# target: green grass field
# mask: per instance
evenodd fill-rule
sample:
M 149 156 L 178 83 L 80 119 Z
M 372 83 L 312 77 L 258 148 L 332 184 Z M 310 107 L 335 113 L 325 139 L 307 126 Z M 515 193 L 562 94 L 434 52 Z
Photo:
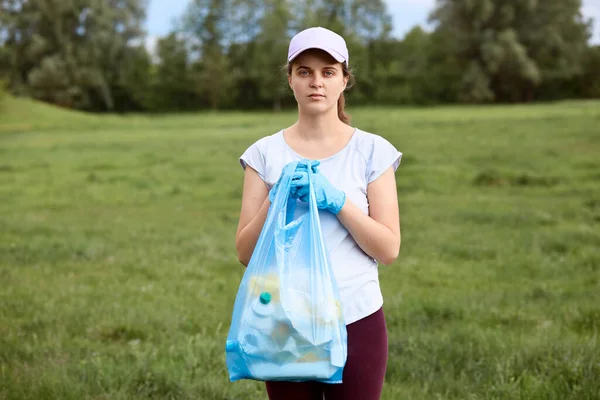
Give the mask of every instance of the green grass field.
M 262 383 L 250 381 L 229 383 L 225 366 L 224 345 L 235 294 L 244 269 L 237 261 L 234 243 L 243 176 L 237 157 L 254 141 L 294 122 L 295 113 L 209 113 L 169 116 L 88 116 L 22 100 L 7 99 L 0 114 L 0 399 L 209 399 L 247 400 L 266 399 Z M 446 107 L 435 109 L 349 108 L 355 125 L 388 138 L 404 155 L 397 177 L 403 241 L 400 256 L 393 265 L 380 267 L 390 338 L 390 356 L 383 399 L 479 399 L 600 400 L 600 102 L 566 102 L 546 105 L 487 107 Z

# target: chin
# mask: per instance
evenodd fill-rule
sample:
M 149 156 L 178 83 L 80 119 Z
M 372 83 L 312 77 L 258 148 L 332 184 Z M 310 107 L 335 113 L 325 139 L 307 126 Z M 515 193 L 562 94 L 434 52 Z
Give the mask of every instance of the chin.
M 306 113 L 315 114 L 321 114 L 329 112 L 335 105 L 328 104 L 324 102 L 320 103 L 321 102 L 310 102 L 302 104 L 301 105 L 302 110 L 306 112 Z

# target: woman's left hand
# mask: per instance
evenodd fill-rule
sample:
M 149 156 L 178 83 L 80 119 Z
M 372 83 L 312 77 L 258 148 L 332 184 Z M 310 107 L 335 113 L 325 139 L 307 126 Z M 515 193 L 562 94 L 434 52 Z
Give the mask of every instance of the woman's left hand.
M 334 185 L 329 182 L 327 178 L 318 171 L 319 161 L 311 161 L 310 168 L 301 171 L 297 171 L 292 182 L 292 187 L 295 192 L 295 197 L 299 198 L 300 201 L 309 202 L 309 174 L 313 184 L 316 199 L 317 207 L 331 212 L 336 216 L 344 206 L 346 199 L 346 194 L 341 190 L 337 189 Z

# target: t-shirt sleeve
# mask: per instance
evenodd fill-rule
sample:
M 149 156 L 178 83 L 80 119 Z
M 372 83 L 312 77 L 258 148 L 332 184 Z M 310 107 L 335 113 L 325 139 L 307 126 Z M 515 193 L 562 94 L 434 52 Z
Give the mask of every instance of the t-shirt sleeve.
M 263 138 L 254 143 L 240 156 L 239 161 L 244 171 L 247 166 L 249 166 L 255 170 L 256 170 L 260 178 L 264 181 L 265 179 L 265 161 L 264 146 L 265 144 Z
M 395 148 L 391 143 L 382 137 L 376 136 L 373 141 L 373 146 L 370 158 L 368 163 L 367 178 L 369 184 L 378 178 L 391 166 L 395 172 L 396 171 L 401 161 L 402 153 Z

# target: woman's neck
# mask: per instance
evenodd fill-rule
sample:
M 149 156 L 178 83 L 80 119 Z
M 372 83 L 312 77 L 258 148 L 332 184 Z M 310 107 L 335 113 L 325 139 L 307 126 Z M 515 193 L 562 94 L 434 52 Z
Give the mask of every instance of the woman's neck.
M 283 137 L 287 145 L 297 154 L 309 159 L 325 159 L 341 151 L 348 143 L 354 133 L 355 129 L 339 120 L 336 113 L 333 119 L 330 115 L 327 119 L 323 116 L 305 115 L 300 114 L 297 122 L 288 128 L 284 130 Z
M 292 127 L 298 137 L 305 141 L 320 141 L 318 142 L 328 141 L 335 138 L 339 138 L 340 134 L 344 135 L 345 132 L 352 131 L 353 129 L 341 121 L 337 115 L 337 109 L 334 108 L 335 114 L 330 113 L 318 115 L 304 115 L 300 112 L 298 120 Z

